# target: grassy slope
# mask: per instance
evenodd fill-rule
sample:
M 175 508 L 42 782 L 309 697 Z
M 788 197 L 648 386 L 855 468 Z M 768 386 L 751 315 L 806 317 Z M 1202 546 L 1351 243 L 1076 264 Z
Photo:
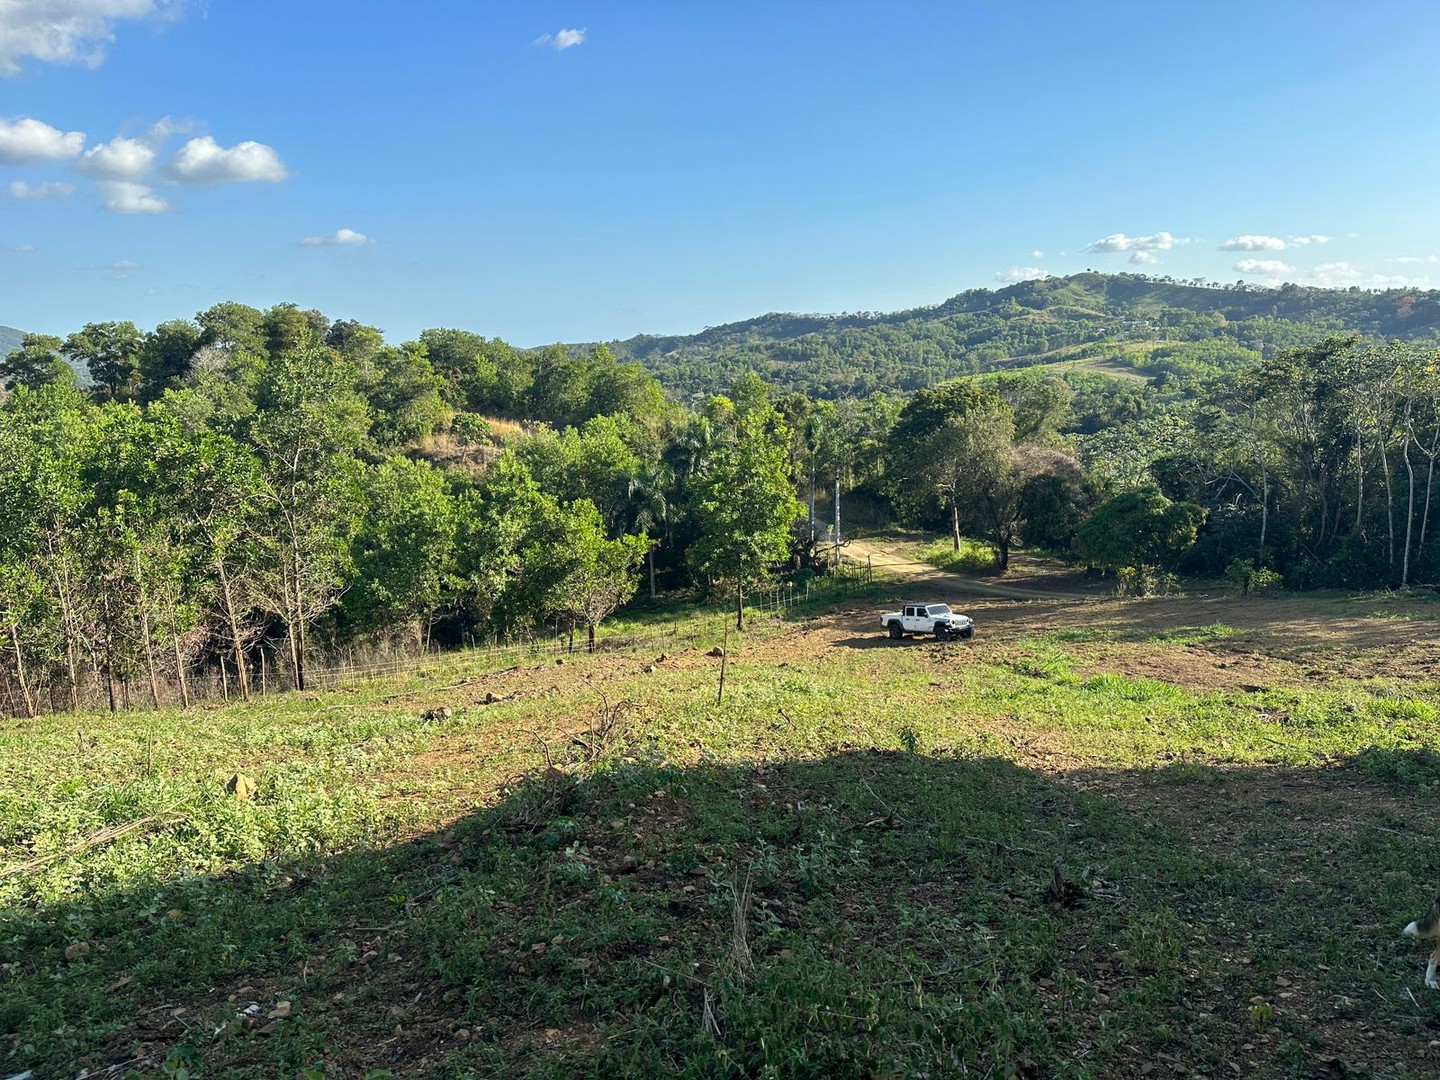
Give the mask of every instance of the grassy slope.
M 1431 1075 L 1440 999 L 1420 985 L 1421 951 L 1395 934 L 1433 889 L 1437 717 L 1433 685 L 1401 680 L 1405 656 L 1424 668 L 1433 604 L 1393 599 L 981 605 L 975 644 L 885 643 L 870 626 L 880 593 L 811 621 L 761 622 L 732 644 L 724 705 L 716 705 L 710 621 L 693 643 L 491 671 L 449 661 L 400 682 L 205 711 L 7 721 L 0 735 L 0 867 L 61 850 L 103 827 L 168 814 L 108 844 L 0 880 L 0 1032 L 0 1070 L 56 1077 L 123 1062 L 133 1075 L 274 1076 L 618 1076 L 1138 1075 L 1141 1069 L 1238 1075 Z M 260 781 L 256 799 L 237 803 L 222 783 L 237 768 Z

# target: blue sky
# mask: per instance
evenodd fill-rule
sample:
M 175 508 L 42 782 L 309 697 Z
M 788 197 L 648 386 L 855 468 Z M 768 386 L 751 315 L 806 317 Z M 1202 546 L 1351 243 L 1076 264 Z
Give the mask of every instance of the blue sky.
M 887 310 L 937 302 L 963 289 L 1090 267 L 1212 279 L 1375 287 L 1440 285 L 1440 140 L 1435 139 L 1440 4 L 1251 2 L 1198 5 L 1019 3 L 528 3 L 349 0 L 7 0 L 0 20 L 0 324 L 64 334 L 91 320 L 132 319 L 144 328 L 230 298 L 263 307 L 284 300 L 380 326 L 396 342 L 431 326 L 457 326 L 524 344 L 681 332 L 769 311 Z

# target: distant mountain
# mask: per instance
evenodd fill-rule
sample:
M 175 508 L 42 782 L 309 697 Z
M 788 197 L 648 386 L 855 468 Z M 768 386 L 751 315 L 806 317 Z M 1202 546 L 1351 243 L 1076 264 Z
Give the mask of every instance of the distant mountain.
M 1375 337 L 1440 337 L 1440 292 L 1395 289 L 1381 292 L 1323 289 L 1292 285 L 1268 288 L 1091 272 L 965 292 L 934 306 L 892 313 L 859 312 L 836 315 L 769 314 L 683 336 L 642 335 L 608 344 L 619 358 L 639 361 L 682 400 L 716 391 L 749 370 L 782 387 L 821 397 L 862 396 L 877 390 L 909 391 L 962 375 L 1062 361 L 1083 362 L 1099 372 L 1115 367 L 1150 375 L 1201 364 L 1215 370 L 1347 330 Z M 1188 351 L 1172 363 L 1151 364 Z
M 4 357 L 20 345 L 24 332 L 8 326 L 0 326 L 0 358 Z

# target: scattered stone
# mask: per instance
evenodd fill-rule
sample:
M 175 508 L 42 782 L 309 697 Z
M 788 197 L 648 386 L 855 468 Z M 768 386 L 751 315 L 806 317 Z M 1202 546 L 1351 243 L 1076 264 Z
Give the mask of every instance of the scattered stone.
M 232 796 L 239 802 L 249 801 L 254 798 L 257 791 L 257 786 L 252 778 L 241 772 L 236 772 L 227 781 L 225 785 L 225 791 Z
M 67 960 L 74 960 L 85 957 L 91 950 L 91 945 L 87 942 L 81 941 L 70 944 L 64 951 L 64 955 Z
M 657 669 L 656 664 L 646 664 L 642 670 L 643 673 L 648 674 L 656 673 Z
M 554 660 L 556 665 L 564 665 L 566 662 L 563 657 L 558 657 Z
M 290 1015 L 292 1008 L 292 1002 L 288 1000 L 281 1000 L 267 1015 L 267 1019 L 274 1020 L 283 1018 Z
M 421 718 L 428 722 L 442 722 L 450 720 L 454 714 L 449 707 L 444 706 L 440 706 L 426 711 Z

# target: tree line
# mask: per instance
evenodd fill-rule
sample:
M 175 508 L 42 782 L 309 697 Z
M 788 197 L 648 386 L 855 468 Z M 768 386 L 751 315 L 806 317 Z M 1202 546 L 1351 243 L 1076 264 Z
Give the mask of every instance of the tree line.
M 417 646 L 581 631 L 592 643 L 597 625 L 640 592 L 687 590 L 731 597 L 742 620 L 745 594 L 777 574 L 825 572 L 832 553 L 824 525 L 837 484 L 848 516 L 863 515 L 990 541 L 1001 573 L 1016 546 L 1052 552 L 1114 574 L 1133 591 L 1160 586 L 1174 572 L 1280 577 L 1293 586 L 1412 584 L 1436 581 L 1437 557 L 1431 510 L 1440 448 L 1440 377 L 1429 345 L 1346 336 L 1154 372 L 1146 380 L 1040 368 L 970 376 L 913 391 L 837 398 L 786 391 L 749 372 L 685 408 L 637 363 L 620 361 L 607 347 L 526 349 L 460 330 L 435 329 L 395 346 L 376 328 L 283 304 L 264 311 L 229 302 L 143 332 L 129 323 L 91 323 L 65 338 L 29 335 L 0 364 L 0 640 L 13 708 L 29 712 L 140 695 L 186 699 L 194 672 L 219 671 L 245 696 L 259 664 L 303 688 L 309 665 L 343 646 L 396 640 Z

